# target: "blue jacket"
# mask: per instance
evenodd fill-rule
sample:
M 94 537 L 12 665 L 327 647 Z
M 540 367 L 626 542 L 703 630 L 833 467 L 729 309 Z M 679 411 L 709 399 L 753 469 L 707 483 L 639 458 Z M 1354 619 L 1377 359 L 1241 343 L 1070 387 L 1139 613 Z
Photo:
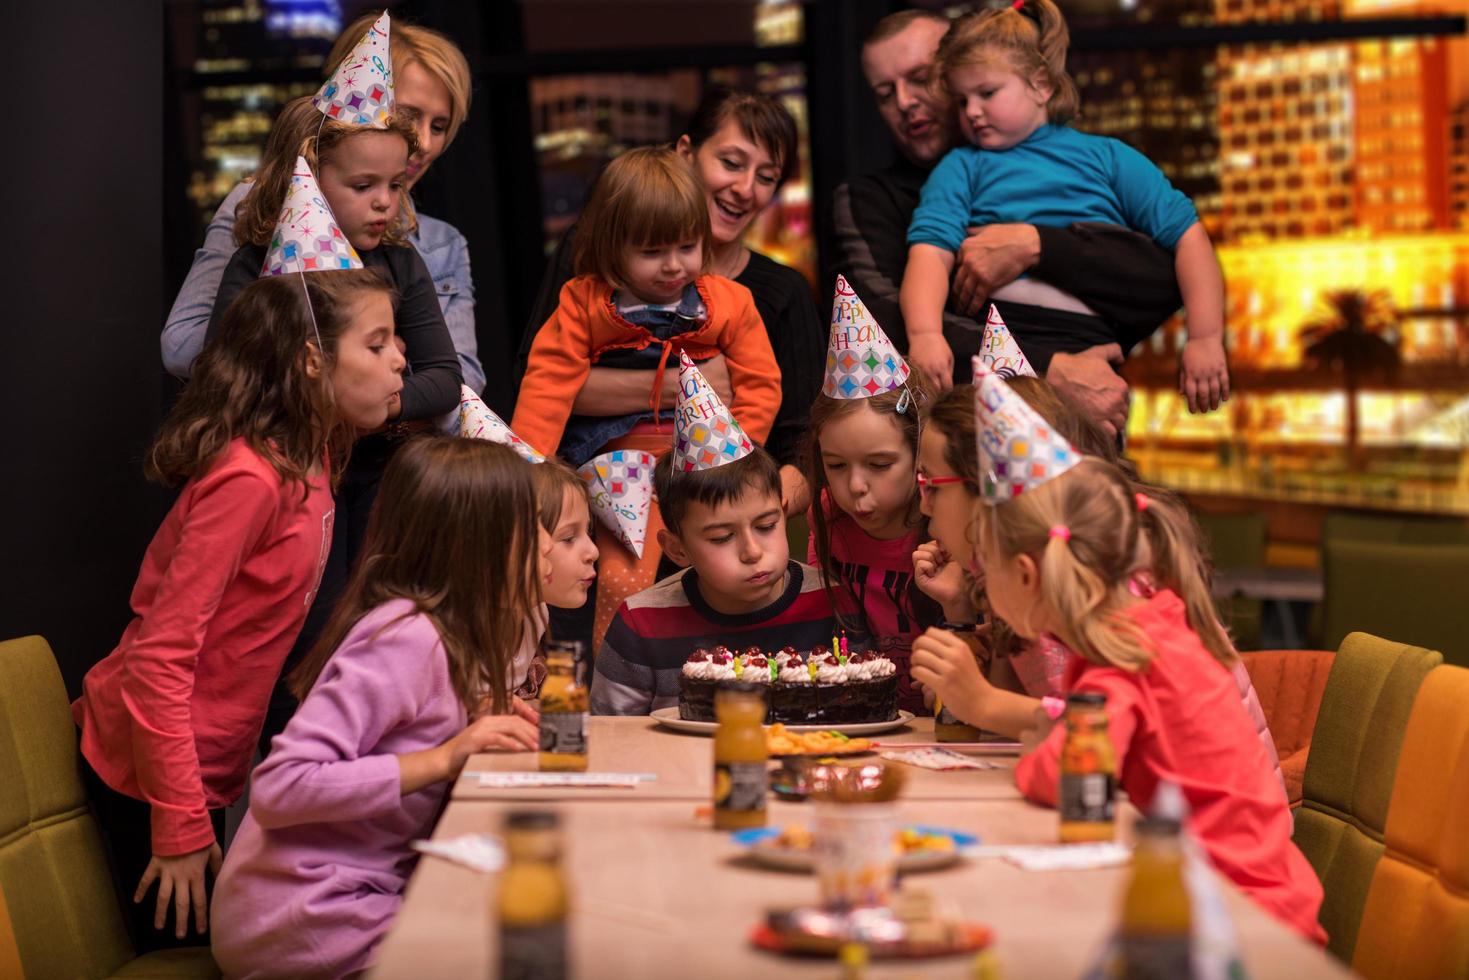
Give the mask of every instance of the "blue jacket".
M 249 182 L 238 184 L 220 205 L 206 231 L 205 238 L 176 297 L 161 336 L 162 360 L 167 371 L 183 380 L 189 377 L 193 361 L 201 350 L 223 272 L 237 247 L 233 240 L 236 206 L 250 190 Z M 464 382 L 479 393 L 485 385 L 485 374 L 477 356 L 473 287 L 467 241 L 451 224 L 418 214 L 418 229 L 410 238 L 432 276 L 438 301 L 461 365 Z

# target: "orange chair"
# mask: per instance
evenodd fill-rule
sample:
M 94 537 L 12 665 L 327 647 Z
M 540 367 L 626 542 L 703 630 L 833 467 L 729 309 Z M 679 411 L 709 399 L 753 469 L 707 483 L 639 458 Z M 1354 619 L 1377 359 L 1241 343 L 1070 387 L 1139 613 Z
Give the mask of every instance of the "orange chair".
M 1312 735 L 1325 686 L 1335 655 L 1333 651 L 1303 650 L 1268 650 L 1241 653 L 1242 658 L 1261 703 L 1277 751 L 1291 806 L 1300 805 L 1303 779 Z
M 1469 976 L 1469 710 L 1469 669 L 1445 665 L 1429 671 L 1414 703 L 1399 758 L 1387 817 L 1384 853 L 1373 874 L 1352 959 L 1352 969 L 1370 980 L 1411 980 Z

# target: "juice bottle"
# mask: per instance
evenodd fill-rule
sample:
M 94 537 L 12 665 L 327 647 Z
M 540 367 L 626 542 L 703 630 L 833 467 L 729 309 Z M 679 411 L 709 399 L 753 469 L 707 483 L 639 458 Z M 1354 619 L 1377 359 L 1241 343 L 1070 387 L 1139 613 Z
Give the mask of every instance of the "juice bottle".
M 1192 921 L 1190 897 L 1184 880 L 1184 858 L 1180 838 L 1180 823 L 1175 820 L 1155 817 L 1139 821 L 1135 826 L 1136 840 L 1131 878 L 1125 890 L 1119 934 L 1122 968 L 1121 975 L 1132 980 L 1168 980 L 1191 977 L 1190 940 Z
M 1104 694 L 1083 692 L 1068 695 L 1066 713 L 1067 736 L 1061 755 L 1059 796 L 1060 838 L 1061 843 L 1107 841 L 1114 839 L 1115 757 L 1109 735 Z
M 980 740 L 982 733 L 980 729 L 961 720 L 936 697 L 934 702 L 935 718 L 934 729 L 936 742 L 972 742 Z M 957 633 L 973 632 L 974 626 L 965 624 L 957 624 L 946 621 L 940 624 L 938 628 Z
M 715 829 L 732 830 L 766 826 L 767 767 L 768 751 L 763 725 L 766 714 L 766 686 L 748 682 L 726 682 L 719 685 L 715 695 L 715 710 L 718 726 L 714 739 L 714 777 L 713 796 Z
M 544 771 L 585 771 L 588 766 L 587 722 L 589 693 L 577 674 L 582 658 L 582 645 L 579 641 L 561 642 L 552 641 L 547 648 L 548 675 L 541 688 L 540 705 L 539 770 Z
M 551 811 L 513 811 L 506 819 L 504 834 L 508 861 L 500 880 L 499 908 L 500 954 L 500 977 L 504 980 L 562 980 L 567 974 L 566 929 L 568 894 L 560 863 L 562 846 L 558 817 Z

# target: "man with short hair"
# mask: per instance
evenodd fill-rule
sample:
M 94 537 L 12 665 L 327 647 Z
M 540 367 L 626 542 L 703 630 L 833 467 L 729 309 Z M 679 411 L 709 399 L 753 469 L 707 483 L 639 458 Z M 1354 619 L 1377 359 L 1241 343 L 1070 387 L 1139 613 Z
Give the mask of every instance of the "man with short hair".
M 1115 370 L 1130 349 L 1149 335 L 1181 305 L 1172 255 L 1144 236 L 1114 225 L 1080 224 L 1064 228 L 1009 224 L 974 228 L 958 252 L 949 308 L 944 314 L 944 336 L 955 353 L 955 382 L 969 381 L 970 357 L 978 350 L 988 296 L 1025 273 L 1079 298 L 1114 329 L 1118 341 L 1071 354 L 1047 350 L 1022 336 L 1015 337 L 1037 373 L 1115 434 L 1125 429 L 1129 398 L 1127 385 Z M 862 46 L 862 68 L 901 159 L 887 168 L 839 186 L 832 201 L 838 272 L 845 276 L 895 343 L 906 352 L 907 334 L 898 301 L 907 255 L 907 229 L 928 173 L 956 141 L 955 114 L 940 99 L 934 77 L 934 55 L 950 21 L 929 10 L 904 10 L 881 19 Z

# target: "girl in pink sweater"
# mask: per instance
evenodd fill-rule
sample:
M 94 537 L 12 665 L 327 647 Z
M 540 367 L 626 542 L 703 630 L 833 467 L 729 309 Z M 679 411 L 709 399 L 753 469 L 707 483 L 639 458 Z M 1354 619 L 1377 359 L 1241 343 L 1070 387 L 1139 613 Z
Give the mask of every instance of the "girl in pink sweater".
M 528 750 L 537 747 L 536 713 L 507 690 L 512 659 L 524 643 L 547 571 L 551 539 L 538 524 L 530 465 L 506 447 L 477 439 L 422 439 L 403 446 L 387 468 L 356 572 L 321 639 L 290 679 L 303 703 L 252 778 L 250 807 L 220 874 L 213 901 L 212 954 L 229 977 L 341 977 L 364 970 L 395 915 L 415 859 L 409 842 L 430 835 L 450 787 L 471 754 L 488 750 Z M 490 711 L 475 714 L 486 697 Z

